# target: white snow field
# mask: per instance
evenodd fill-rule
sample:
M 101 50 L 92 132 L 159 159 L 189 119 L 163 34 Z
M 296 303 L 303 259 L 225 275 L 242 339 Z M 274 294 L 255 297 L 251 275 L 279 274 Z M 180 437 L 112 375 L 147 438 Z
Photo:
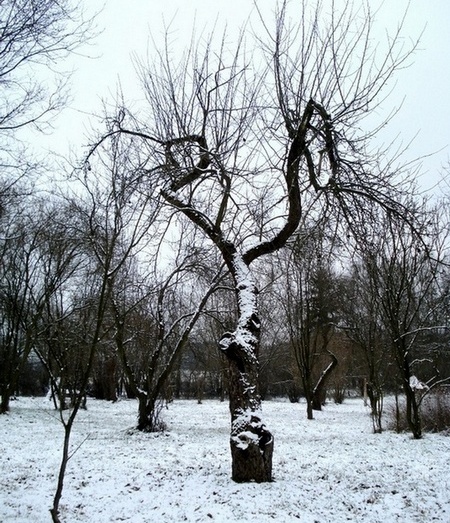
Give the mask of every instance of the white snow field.
M 330 403 L 311 421 L 306 420 L 304 405 L 280 401 L 266 401 L 263 406 L 265 421 L 275 435 L 274 482 L 265 484 L 236 484 L 230 480 L 230 455 L 228 443 L 229 419 L 228 404 L 211 400 L 200 403 L 186 400 L 174 401 L 163 414 L 168 427 L 164 434 L 130 433 L 136 418 L 137 404 L 129 399 L 113 403 L 89 400 L 87 411 L 81 411 L 75 423 L 71 449 L 79 448 L 70 460 L 61 505 L 61 520 L 68 523 L 151 522 L 303 522 L 308 523 L 373 522 L 450 522 L 450 436 L 430 434 L 416 442 L 407 434 L 384 433 L 380 435 L 373 434 L 368 410 L 360 399 L 350 399 L 339 405 Z M 20 398 L 12 403 L 10 414 L 0 416 L 0 522 L 38 523 L 51 521 L 49 512 L 55 487 L 63 434 L 62 426 L 47 399 Z

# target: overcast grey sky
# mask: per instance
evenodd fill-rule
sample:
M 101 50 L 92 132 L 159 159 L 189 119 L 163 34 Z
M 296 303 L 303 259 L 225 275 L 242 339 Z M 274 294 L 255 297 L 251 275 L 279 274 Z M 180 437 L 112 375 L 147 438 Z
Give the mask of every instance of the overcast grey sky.
M 78 57 L 73 59 L 74 74 L 72 84 L 73 101 L 56 122 L 57 133 L 44 141 L 46 146 L 63 154 L 71 148 L 79 152 L 96 122 L 88 115 L 101 113 L 101 100 L 113 100 L 120 82 L 126 97 L 137 100 L 141 96 L 131 56 L 135 55 L 145 57 L 151 44 L 150 31 L 156 41 L 163 32 L 164 23 L 171 24 L 174 44 L 182 48 L 190 43 L 194 21 L 199 29 L 211 24 L 218 18 L 220 27 L 226 20 L 231 32 L 236 31 L 251 14 L 254 0 L 106 0 L 104 8 L 98 17 L 97 25 L 103 32 L 94 39 L 86 52 L 95 58 L 89 59 Z M 437 171 L 441 171 L 450 156 L 450 102 L 449 98 L 450 42 L 448 27 L 450 20 L 450 0 L 411 0 L 404 34 L 406 39 L 415 38 L 424 30 L 418 52 L 414 56 L 411 66 L 397 75 L 392 98 L 386 103 L 386 110 L 404 101 L 400 111 L 382 137 L 388 142 L 398 135 L 404 144 L 416 136 L 408 152 L 408 159 L 436 153 L 423 161 L 422 185 L 429 187 L 438 179 Z M 382 37 L 386 29 L 394 29 L 407 4 L 406 0 L 386 0 L 377 17 L 377 30 Z M 90 12 L 103 4 L 101 0 L 84 0 Z M 258 6 L 270 13 L 274 2 L 270 0 L 260 0 Z M 371 5 L 379 5 L 377 0 L 370 0 Z

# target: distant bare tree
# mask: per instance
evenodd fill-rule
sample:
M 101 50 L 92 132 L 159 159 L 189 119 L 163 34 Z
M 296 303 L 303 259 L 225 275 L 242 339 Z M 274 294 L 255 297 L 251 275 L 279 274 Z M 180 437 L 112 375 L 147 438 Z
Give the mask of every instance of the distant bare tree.
M 371 269 L 375 260 L 370 261 L 366 256 L 363 264 L 357 256 L 342 292 L 343 301 L 342 305 L 346 335 L 355 343 L 362 355 L 365 393 L 369 397 L 374 433 L 382 433 L 382 419 L 385 387 L 389 376 L 389 369 L 393 362 L 386 330 L 384 325 L 379 297 L 378 280 L 375 266 L 375 272 Z
M 74 243 L 65 236 L 66 220 L 62 219 L 64 211 L 56 207 L 54 203 L 36 198 L 27 198 L 9 217 L 2 220 L 3 231 L 7 237 L 1 242 L 0 261 L 0 310 L 2 319 L 0 331 L 0 413 L 6 412 L 9 408 L 10 396 L 16 393 L 19 375 L 43 330 L 42 319 L 50 302 L 70 277 L 77 258 L 74 254 Z M 57 225 L 64 221 L 64 234 L 60 236 L 61 230 Z
M 420 412 L 420 405 L 423 398 L 431 388 L 450 379 L 437 374 L 432 376 L 427 380 L 420 375 L 427 362 L 430 363 L 429 354 L 422 353 L 420 341 L 425 334 L 443 326 L 434 324 L 432 320 L 442 298 L 442 292 L 436 292 L 440 281 L 439 277 L 444 257 L 447 227 L 440 222 L 438 209 L 424 205 L 418 206 L 411 202 L 409 207 L 417 213 L 416 224 L 422 223 L 420 237 L 415 236 L 405 223 L 397 220 L 379 221 L 374 225 L 374 230 L 367 229 L 366 249 L 361 256 L 368 276 L 373 282 L 384 328 L 389 338 L 390 346 L 401 380 L 402 387 L 406 398 L 406 414 L 408 425 L 414 437 L 418 440 L 422 435 L 422 426 Z
M 160 418 L 160 401 L 176 364 L 188 342 L 191 333 L 205 309 L 209 298 L 216 288 L 220 280 L 221 270 L 216 274 L 209 275 L 211 269 L 195 256 L 187 255 L 184 259 L 178 260 L 175 266 L 163 276 L 153 273 L 150 292 L 145 291 L 146 285 L 144 281 L 139 290 L 134 292 L 126 286 L 122 288 L 118 286 L 112 289 L 112 306 L 115 331 L 114 340 L 128 386 L 139 402 L 137 428 L 142 431 L 151 432 L 160 430 L 162 426 Z M 206 278 L 207 282 L 204 289 L 199 288 L 198 281 Z M 183 296 L 182 288 L 191 288 L 190 296 Z M 193 277 L 197 280 L 195 285 Z
M 307 418 L 313 420 L 313 410 L 320 410 L 326 396 L 326 386 L 332 372 L 338 364 L 338 360 L 332 351 L 330 345 L 338 319 L 338 281 L 331 268 L 333 255 L 337 255 L 338 248 L 325 237 L 323 224 L 310 228 L 304 227 L 299 230 L 287 249 L 280 254 L 279 263 L 279 280 L 276 286 L 276 294 L 283 311 L 282 322 L 285 327 L 287 340 L 295 359 L 307 405 Z
M 58 508 L 65 468 L 68 460 L 68 448 L 70 432 L 77 412 L 86 394 L 89 372 L 89 355 L 79 357 L 80 351 L 70 345 L 75 340 L 74 329 L 69 328 L 69 316 L 73 312 L 71 296 L 74 286 L 74 278 L 83 262 L 83 252 L 79 229 L 75 226 L 76 221 L 69 208 L 48 198 L 44 199 L 28 199 L 25 211 L 15 214 L 11 228 L 7 229 L 9 238 L 3 244 L 1 260 L 0 308 L 2 315 L 2 328 L 0 334 L 0 391 L 2 398 L 2 410 L 7 410 L 9 397 L 15 390 L 18 377 L 32 350 L 38 355 L 48 371 L 53 388 L 59 399 L 59 412 L 65 431 L 63 456 L 52 515 L 54 521 L 58 521 Z M 66 420 L 64 413 L 66 388 L 71 390 L 71 410 Z

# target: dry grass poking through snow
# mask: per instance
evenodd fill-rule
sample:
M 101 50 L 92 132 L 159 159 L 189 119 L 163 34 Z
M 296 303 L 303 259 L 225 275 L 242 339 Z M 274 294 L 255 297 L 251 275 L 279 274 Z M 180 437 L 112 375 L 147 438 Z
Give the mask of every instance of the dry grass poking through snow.
M 407 434 L 384 433 L 374 436 L 368 412 L 361 400 L 348 400 L 342 405 L 330 404 L 309 423 L 305 418 L 304 405 L 278 401 L 264 402 L 264 419 L 275 434 L 274 483 L 235 485 L 230 479 L 230 459 L 228 445 L 228 405 L 217 401 L 206 401 L 200 405 L 193 401 L 175 401 L 164 414 L 169 430 L 163 434 L 130 434 L 136 415 L 136 402 L 122 401 L 115 404 L 91 400 L 76 422 L 72 448 L 82 445 L 70 461 L 62 503 L 62 520 L 68 523 L 94 522 L 101 523 L 125 521 L 134 523 L 155 522 L 284 522 L 319 523 L 361 522 L 448 523 L 450 519 L 450 437 L 437 434 L 426 435 L 423 440 L 415 441 Z M 12 404 L 11 414 L 0 417 L 0 522 L 41 523 L 50 521 L 49 511 L 59 463 L 62 429 L 47 400 L 23 398 Z

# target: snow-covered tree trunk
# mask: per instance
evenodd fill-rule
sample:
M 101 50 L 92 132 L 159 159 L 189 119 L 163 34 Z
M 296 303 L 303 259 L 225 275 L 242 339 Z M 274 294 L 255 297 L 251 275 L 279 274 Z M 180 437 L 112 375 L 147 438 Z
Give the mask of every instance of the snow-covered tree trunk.
M 406 416 L 408 425 L 412 433 L 414 439 L 422 439 L 422 422 L 420 412 L 420 406 L 417 400 L 415 389 L 412 385 L 412 377 L 410 364 L 408 360 L 408 354 L 405 349 L 404 355 L 403 370 L 403 388 L 406 399 Z
M 257 294 L 257 289 L 247 266 L 239 256 L 235 256 L 233 262 L 233 276 L 235 281 L 239 316 L 236 331 L 224 333 L 219 346 L 228 358 L 230 371 L 229 382 L 230 409 L 231 415 L 231 429 L 230 442 L 232 458 L 232 479 L 237 482 L 266 482 L 272 480 L 272 458 L 274 442 L 273 437 L 263 421 L 260 397 L 258 393 L 258 356 L 260 337 L 260 323 L 258 315 Z
M 329 351 L 327 351 L 332 359 L 331 363 L 324 369 L 319 378 L 313 390 L 312 397 L 312 408 L 318 411 L 322 410 L 322 406 L 325 402 L 326 396 L 326 386 L 327 382 L 333 371 L 338 364 L 338 361 L 335 355 Z

